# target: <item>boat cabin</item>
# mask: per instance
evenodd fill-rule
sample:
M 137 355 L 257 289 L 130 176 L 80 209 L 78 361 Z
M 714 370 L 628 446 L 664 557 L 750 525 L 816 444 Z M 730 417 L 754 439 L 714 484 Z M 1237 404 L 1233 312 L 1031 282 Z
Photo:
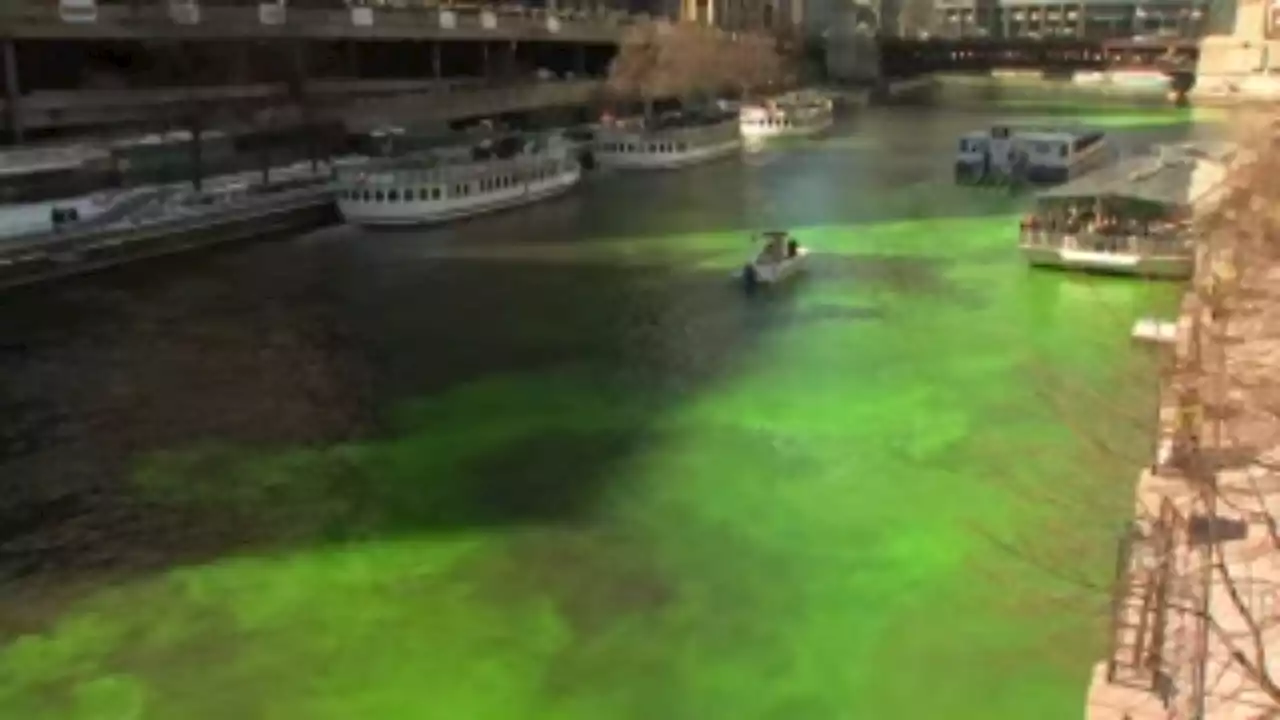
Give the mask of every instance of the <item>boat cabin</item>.
M 1165 147 L 1156 155 L 1129 158 L 1061 186 L 1044 191 L 1038 196 L 1034 212 L 1023 218 L 1020 229 L 1023 247 L 1046 247 L 1102 253 L 1138 255 L 1173 252 L 1190 252 L 1191 224 L 1195 210 L 1216 199 L 1226 169 L 1226 164 L 1187 147 Z
M 979 182 L 996 179 L 1019 179 L 1037 183 L 1062 182 L 1100 165 L 1105 158 L 1102 154 L 1106 138 L 1103 132 L 1090 130 L 1026 129 L 997 126 L 985 131 L 974 131 L 960 137 L 955 169 L 957 182 Z
M 763 244 L 756 261 L 762 263 L 778 263 L 796 257 L 799 251 L 799 243 L 786 231 L 771 230 L 763 232 L 758 236 Z
M 487 167 L 482 165 L 471 167 L 444 167 L 419 171 L 408 170 L 377 173 L 360 173 L 350 182 L 342 183 L 338 191 L 338 200 L 372 204 L 421 203 L 436 203 L 451 200 L 462 200 L 478 196 L 521 191 L 528 185 L 548 182 L 569 170 L 572 161 L 560 159 L 542 159 L 526 162 L 498 161 Z

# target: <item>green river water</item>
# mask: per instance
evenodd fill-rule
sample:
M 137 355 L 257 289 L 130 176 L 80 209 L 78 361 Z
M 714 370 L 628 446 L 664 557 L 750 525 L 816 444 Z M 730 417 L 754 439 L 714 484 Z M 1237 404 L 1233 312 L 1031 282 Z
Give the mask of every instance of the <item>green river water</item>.
M 368 233 L 345 228 L 139 268 L 15 296 L 0 307 L 0 324 L 15 344 L 3 367 L 11 452 L 0 459 L 13 527 L 3 540 L 8 599 L 0 602 L 0 718 L 41 719 L 709 720 L 915 718 L 1041 720 L 1080 718 L 1090 666 L 1104 655 L 1104 595 L 1084 589 L 1084 581 L 1106 582 L 1137 466 L 1147 449 L 1152 357 L 1127 338 L 1134 318 L 1172 310 L 1177 287 L 1028 271 L 1015 250 L 1017 218 L 1027 199 L 949 183 L 955 136 L 1003 118 L 1077 120 L 1107 127 L 1126 148 L 1205 131 L 1190 111 L 1027 100 L 865 110 L 820 139 L 785 144 L 675 174 L 594 177 L 567 199 L 428 232 Z M 783 225 L 816 251 L 809 273 L 792 286 L 746 298 L 728 276 L 748 255 L 748 231 Z

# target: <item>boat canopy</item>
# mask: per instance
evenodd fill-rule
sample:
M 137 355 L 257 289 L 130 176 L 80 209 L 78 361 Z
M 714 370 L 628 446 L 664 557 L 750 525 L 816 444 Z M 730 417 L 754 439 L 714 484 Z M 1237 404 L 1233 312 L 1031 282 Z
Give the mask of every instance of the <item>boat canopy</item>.
M 1167 208 L 1178 207 L 1189 208 L 1207 199 L 1211 193 L 1219 188 L 1226 172 L 1226 164 L 1182 148 L 1165 146 L 1156 154 L 1126 158 L 1067 183 L 1041 192 L 1038 196 L 1039 201 L 1055 201 L 1111 198 L 1161 206 Z

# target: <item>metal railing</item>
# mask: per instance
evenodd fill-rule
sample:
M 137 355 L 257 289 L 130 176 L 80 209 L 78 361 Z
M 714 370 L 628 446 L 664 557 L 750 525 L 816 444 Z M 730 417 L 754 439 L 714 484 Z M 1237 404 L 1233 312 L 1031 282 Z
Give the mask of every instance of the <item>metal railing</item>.
M 1161 256 L 1189 256 L 1193 254 L 1193 247 L 1189 239 L 1181 233 L 1156 233 L 1144 235 L 1130 234 L 1111 234 L 1085 231 L 1076 233 L 1059 232 L 1037 229 L 1023 229 L 1020 233 L 1020 244 L 1026 247 L 1036 247 L 1050 249 L 1123 255 L 1134 255 L 1146 257 Z
M 1162 503 L 1159 515 L 1145 528 L 1127 526 L 1119 542 L 1112 602 L 1110 650 L 1107 660 L 1107 682 L 1158 693 L 1168 703 L 1173 693 L 1168 643 L 1169 601 L 1178 567 L 1175 556 L 1180 539 L 1185 539 L 1185 521 L 1168 500 Z

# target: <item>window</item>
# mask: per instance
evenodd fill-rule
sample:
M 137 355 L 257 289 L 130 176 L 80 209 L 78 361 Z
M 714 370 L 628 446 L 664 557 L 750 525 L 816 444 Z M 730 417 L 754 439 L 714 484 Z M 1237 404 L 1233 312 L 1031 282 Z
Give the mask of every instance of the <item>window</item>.
M 436 200 L 440 198 L 442 194 L 442 189 L 437 186 L 431 188 L 431 199 Z
M 388 192 L 387 198 L 389 202 L 395 202 L 399 201 L 399 190 L 393 189 Z
M 374 192 L 374 198 L 376 202 L 384 202 L 384 195 L 383 191 L 379 190 Z

